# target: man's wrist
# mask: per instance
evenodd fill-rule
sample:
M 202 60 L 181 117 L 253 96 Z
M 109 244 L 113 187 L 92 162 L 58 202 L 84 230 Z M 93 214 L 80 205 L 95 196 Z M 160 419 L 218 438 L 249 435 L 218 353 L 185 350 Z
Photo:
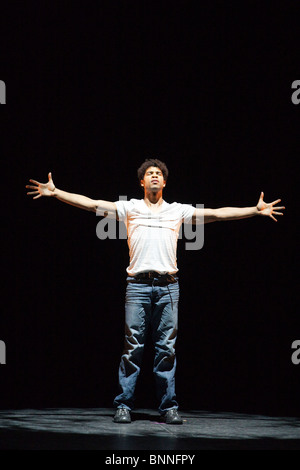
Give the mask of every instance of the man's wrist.
M 262 215 L 261 212 L 261 210 L 257 207 L 259 206 L 255 206 L 255 214 L 253 215 Z

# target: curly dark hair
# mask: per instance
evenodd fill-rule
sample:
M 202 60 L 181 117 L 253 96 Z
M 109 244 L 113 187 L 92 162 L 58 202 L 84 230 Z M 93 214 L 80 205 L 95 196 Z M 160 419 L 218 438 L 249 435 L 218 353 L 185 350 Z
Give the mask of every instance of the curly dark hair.
M 157 167 L 162 171 L 165 182 L 167 180 L 169 172 L 167 167 L 166 164 L 158 159 L 152 158 L 149 159 L 146 159 L 138 169 L 137 172 L 139 182 L 143 179 L 146 171 L 149 167 L 154 166 L 152 167 Z

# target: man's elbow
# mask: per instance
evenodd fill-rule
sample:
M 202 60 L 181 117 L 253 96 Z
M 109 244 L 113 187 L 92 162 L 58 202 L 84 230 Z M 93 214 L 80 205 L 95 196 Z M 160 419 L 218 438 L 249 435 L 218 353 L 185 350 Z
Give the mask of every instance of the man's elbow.
M 86 208 L 87 210 L 92 212 L 97 213 L 97 212 L 99 209 L 99 201 L 91 199 L 90 200 L 88 204 L 87 203 L 87 208 Z
M 219 220 L 220 220 L 219 217 L 218 209 L 207 209 L 204 218 L 204 223 L 210 223 L 215 222 Z
M 212 217 L 213 220 L 211 221 L 220 221 L 224 220 L 224 213 L 221 208 L 217 208 L 219 209 L 213 209 L 212 212 L 213 212 Z

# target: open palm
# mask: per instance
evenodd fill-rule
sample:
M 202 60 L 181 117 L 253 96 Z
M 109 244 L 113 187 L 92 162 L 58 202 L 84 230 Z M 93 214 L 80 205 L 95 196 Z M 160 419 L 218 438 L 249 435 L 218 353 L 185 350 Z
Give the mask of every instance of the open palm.
M 41 183 L 35 180 L 31 179 L 29 181 L 34 184 L 32 185 L 26 185 L 26 188 L 34 190 L 34 191 L 27 192 L 27 195 L 34 195 L 33 199 L 36 199 L 42 196 L 53 196 L 54 190 L 55 190 L 55 186 L 53 182 L 52 175 L 50 172 L 48 175 L 48 182 L 46 183 Z
M 278 212 L 278 210 L 283 210 L 286 208 L 283 206 L 279 206 L 275 207 L 281 200 L 282 199 L 278 199 L 272 202 L 273 203 L 268 203 L 264 202 L 263 197 L 264 199 L 264 194 L 262 191 L 257 205 L 257 208 L 260 213 L 260 215 L 268 216 L 272 218 L 273 220 L 277 222 L 277 219 L 273 216 L 276 215 L 283 215 L 283 213 L 282 212 Z

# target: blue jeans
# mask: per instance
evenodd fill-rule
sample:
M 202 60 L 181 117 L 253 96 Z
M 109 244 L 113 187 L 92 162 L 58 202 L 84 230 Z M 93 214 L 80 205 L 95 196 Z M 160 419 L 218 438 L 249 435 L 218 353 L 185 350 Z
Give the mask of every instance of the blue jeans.
M 134 405 L 134 396 L 137 379 L 139 374 L 147 331 L 151 327 L 155 353 L 153 369 L 155 377 L 156 392 L 159 403 L 159 410 L 161 414 L 172 408 L 178 408 L 175 392 L 175 373 L 176 367 L 175 344 L 177 335 L 178 319 L 179 285 L 178 281 L 161 286 L 157 284 L 156 280 L 145 283 L 130 282 L 128 277 L 127 282 L 125 309 L 125 337 L 124 348 L 119 367 L 119 392 L 114 401 L 114 405 L 118 407 L 125 407 L 131 410 Z

